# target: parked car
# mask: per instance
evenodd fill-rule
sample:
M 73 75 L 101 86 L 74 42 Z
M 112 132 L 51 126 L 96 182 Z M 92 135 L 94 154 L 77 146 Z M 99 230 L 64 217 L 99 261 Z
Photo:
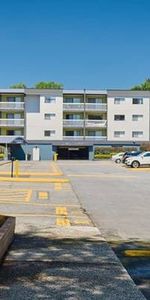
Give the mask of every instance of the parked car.
M 125 152 L 122 158 L 122 163 L 125 163 L 127 158 L 135 156 L 137 156 L 143 152 L 140 151 L 133 151 L 129 152 Z
M 137 168 L 141 166 L 142 165 L 150 165 L 150 151 L 146 151 L 142 153 L 137 156 L 132 156 L 131 158 L 131 156 L 126 159 L 126 165 L 129 166 L 134 167 L 132 168 Z
M 121 163 L 123 156 L 125 152 L 120 152 L 112 156 L 112 160 L 116 162 L 117 163 Z

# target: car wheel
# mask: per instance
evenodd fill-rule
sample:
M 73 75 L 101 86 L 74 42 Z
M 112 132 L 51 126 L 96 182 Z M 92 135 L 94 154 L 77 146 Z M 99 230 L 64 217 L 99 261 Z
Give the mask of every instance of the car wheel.
M 133 161 L 131 165 L 133 168 L 138 168 L 140 165 L 141 164 L 137 161 Z
M 121 160 L 120 159 L 116 159 L 115 162 L 117 163 L 121 163 Z

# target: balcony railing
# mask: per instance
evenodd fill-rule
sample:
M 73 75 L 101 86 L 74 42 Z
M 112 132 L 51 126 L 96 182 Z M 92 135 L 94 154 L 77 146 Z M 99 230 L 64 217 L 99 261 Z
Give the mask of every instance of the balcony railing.
M 87 104 L 81 103 L 64 103 L 63 106 L 63 110 L 66 111 L 83 111 L 85 109 L 87 111 L 107 111 L 107 104 L 101 103 L 85 103 Z
M 101 111 L 106 111 L 107 109 L 107 104 L 98 103 L 100 104 L 96 103 L 86 103 L 85 108 L 86 111 L 94 111 L 92 110 L 96 111 L 94 110 Z
M 75 103 L 64 103 L 63 106 L 63 110 L 66 111 L 70 110 L 71 111 L 80 110 L 78 111 L 82 110 L 80 111 L 84 110 L 84 103 L 77 103 L 79 104 Z
M 24 108 L 24 102 L 0 102 L 0 110 L 23 110 Z
M 66 127 L 83 127 L 85 123 L 85 127 L 89 127 L 87 128 L 93 127 L 91 128 L 96 127 L 106 127 L 107 121 L 105 120 L 92 120 L 86 119 L 85 121 L 82 119 L 64 119 L 63 122 L 63 126 Z
M 84 125 L 84 120 L 80 119 L 82 120 L 77 119 L 73 120 L 68 119 L 64 119 L 63 122 L 63 126 L 66 127 L 83 127 Z
M 107 136 L 84 136 L 86 137 L 82 136 L 63 136 L 63 139 L 66 140 L 106 140 L 107 138 Z
M 89 120 L 89 119 L 85 121 L 85 127 L 106 127 L 107 123 L 107 121 L 105 120 Z
M 24 125 L 24 119 L 0 119 L 0 126 L 4 126 L 19 127 L 23 127 Z

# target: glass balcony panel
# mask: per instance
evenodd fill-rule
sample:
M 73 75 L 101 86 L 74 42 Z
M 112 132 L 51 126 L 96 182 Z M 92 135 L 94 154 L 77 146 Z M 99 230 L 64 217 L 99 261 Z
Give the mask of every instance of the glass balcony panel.
M 107 121 L 105 120 L 89 120 L 89 119 L 85 121 L 85 126 L 88 127 L 106 127 L 107 123 Z
M 24 119 L 0 119 L 0 126 L 13 126 L 11 127 L 16 126 L 17 127 L 24 126 Z
M 84 110 L 84 105 L 82 102 L 81 104 L 77 103 L 64 103 L 63 106 L 63 110 L 67 110 L 68 112 L 68 110 L 72 111 L 79 110 Z
M 74 119 L 75 120 L 68 119 L 64 119 L 63 122 L 63 126 L 66 127 L 64 126 L 69 127 L 83 127 L 84 123 L 84 120 Z
M 0 102 L 0 110 L 4 109 L 5 110 L 23 110 L 24 108 L 24 102 Z

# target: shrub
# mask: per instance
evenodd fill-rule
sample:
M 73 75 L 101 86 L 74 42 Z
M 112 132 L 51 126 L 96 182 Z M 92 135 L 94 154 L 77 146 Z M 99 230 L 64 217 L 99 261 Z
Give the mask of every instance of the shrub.
M 141 144 L 140 149 L 142 151 L 150 151 L 150 143 L 146 142 L 148 143 L 145 143 Z
M 100 154 L 96 154 L 95 153 L 94 158 L 99 159 L 110 159 L 111 158 L 113 154 L 111 153 L 98 153 Z

